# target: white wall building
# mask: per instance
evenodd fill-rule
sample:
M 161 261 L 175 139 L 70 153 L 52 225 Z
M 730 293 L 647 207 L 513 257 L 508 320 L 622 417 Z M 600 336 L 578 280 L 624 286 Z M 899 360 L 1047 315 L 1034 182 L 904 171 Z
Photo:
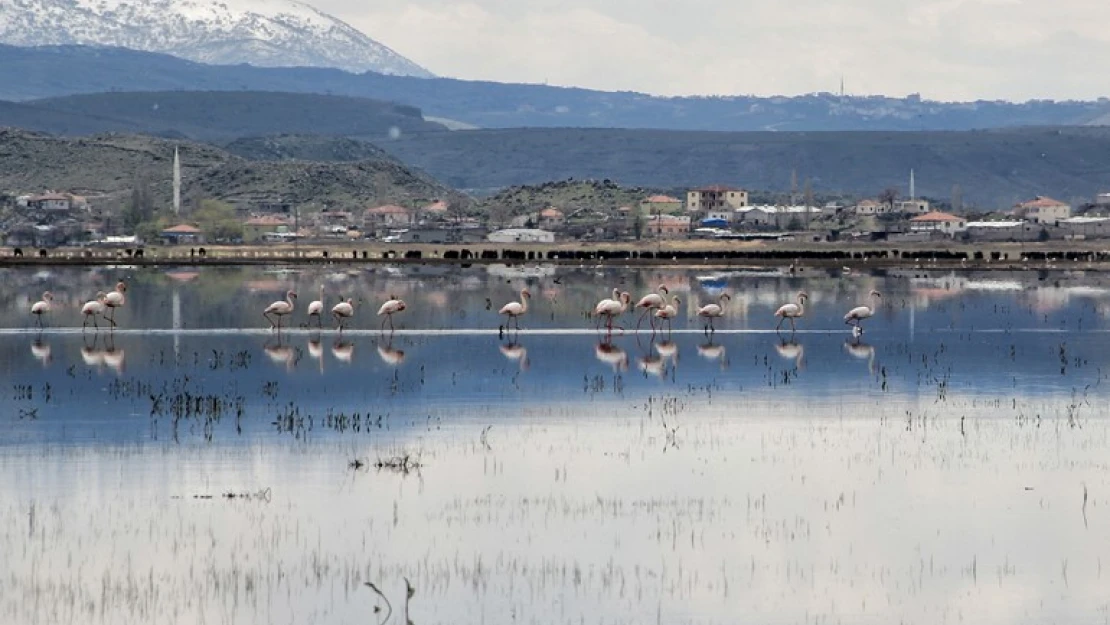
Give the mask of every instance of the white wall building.
M 491 232 L 487 237 L 490 242 L 501 243 L 554 243 L 554 233 L 548 231 L 537 229 L 515 228 L 510 228 Z

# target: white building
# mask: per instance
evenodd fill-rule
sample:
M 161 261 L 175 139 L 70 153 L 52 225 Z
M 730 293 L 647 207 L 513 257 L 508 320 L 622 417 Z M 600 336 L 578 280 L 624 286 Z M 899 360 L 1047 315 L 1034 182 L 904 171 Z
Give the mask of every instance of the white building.
M 554 243 L 554 233 L 539 229 L 511 228 L 491 232 L 487 237 L 490 242 L 501 243 Z

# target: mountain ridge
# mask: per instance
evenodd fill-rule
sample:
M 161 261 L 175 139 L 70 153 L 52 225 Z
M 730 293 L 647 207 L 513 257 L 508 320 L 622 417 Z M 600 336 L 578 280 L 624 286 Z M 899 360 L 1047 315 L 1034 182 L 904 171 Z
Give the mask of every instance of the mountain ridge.
M 645 94 L 538 85 L 383 75 L 371 72 L 356 74 L 328 68 L 278 68 L 206 65 L 158 53 L 79 46 L 14 47 L 0 44 L 0 99 L 18 101 L 73 94 L 112 91 L 161 91 L 170 90 L 269 91 L 331 94 L 387 100 L 419 107 L 425 115 L 486 128 L 546 127 L 634 128 L 676 130 L 754 131 L 771 129 L 782 131 L 867 130 L 966 130 L 983 128 L 1049 125 L 1081 125 L 1110 118 L 1110 100 L 1012 103 L 989 101 L 965 103 L 940 103 L 918 98 L 859 97 L 822 94 L 786 97 L 656 97 Z
M 0 43 L 31 46 L 58 44 L 79 44 L 120 47 L 135 50 L 167 53 L 182 58 L 218 65 L 248 64 L 269 67 L 333 67 L 354 72 L 373 71 L 385 74 L 431 77 L 432 73 L 341 20 L 296 0 L 0 0 Z

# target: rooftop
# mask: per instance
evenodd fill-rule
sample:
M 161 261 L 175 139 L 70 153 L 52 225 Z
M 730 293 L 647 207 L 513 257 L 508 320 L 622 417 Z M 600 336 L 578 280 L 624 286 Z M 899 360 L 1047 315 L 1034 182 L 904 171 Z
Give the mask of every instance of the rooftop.
M 181 224 L 167 228 L 162 231 L 163 233 L 178 234 L 197 234 L 202 233 L 200 229 L 194 226 L 187 224 Z
M 937 211 L 933 211 L 913 218 L 909 221 L 918 223 L 925 222 L 956 222 L 963 221 L 963 219 L 957 216 L 947 213 Z
M 692 189 L 692 191 L 699 192 L 709 192 L 713 193 L 730 192 L 740 192 L 744 189 L 722 185 L 711 185 Z
M 392 214 L 397 215 L 406 215 L 410 212 L 406 208 L 395 205 L 383 205 L 376 207 L 366 209 L 365 213 L 369 214 L 382 215 Z
M 558 209 L 553 207 L 550 207 L 545 209 L 540 212 L 540 216 L 546 218 L 554 218 L 563 217 L 564 213 Z
M 657 194 L 659 195 L 653 195 L 648 197 L 643 200 L 646 203 L 681 203 L 680 199 L 665 195 Z
M 1043 208 L 1050 207 L 1069 206 L 1068 204 L 1046 196 L 1037 196 L 1032 200 L 1023 202 L 1018 205 L 1021 208 Z

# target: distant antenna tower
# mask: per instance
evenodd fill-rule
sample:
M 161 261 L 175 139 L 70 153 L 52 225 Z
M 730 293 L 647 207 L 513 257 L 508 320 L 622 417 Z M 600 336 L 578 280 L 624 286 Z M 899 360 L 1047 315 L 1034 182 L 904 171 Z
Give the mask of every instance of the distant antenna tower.
M 175 148 L 173 166 L 173 210 L 176 216 L 180 214 L 181 202 L 181 175 L 179 155 L 177 146 Z
M 840 81 L 840 97 L 844 97 L 845 93 L 844 86 L 844 79 L 842 74 Z
M 915 189 L 915 184 L 914 171 L 915 170 L 911 169 L 910 174 L 909 188 L 909 192 L 910 200 L 916 200 Z

